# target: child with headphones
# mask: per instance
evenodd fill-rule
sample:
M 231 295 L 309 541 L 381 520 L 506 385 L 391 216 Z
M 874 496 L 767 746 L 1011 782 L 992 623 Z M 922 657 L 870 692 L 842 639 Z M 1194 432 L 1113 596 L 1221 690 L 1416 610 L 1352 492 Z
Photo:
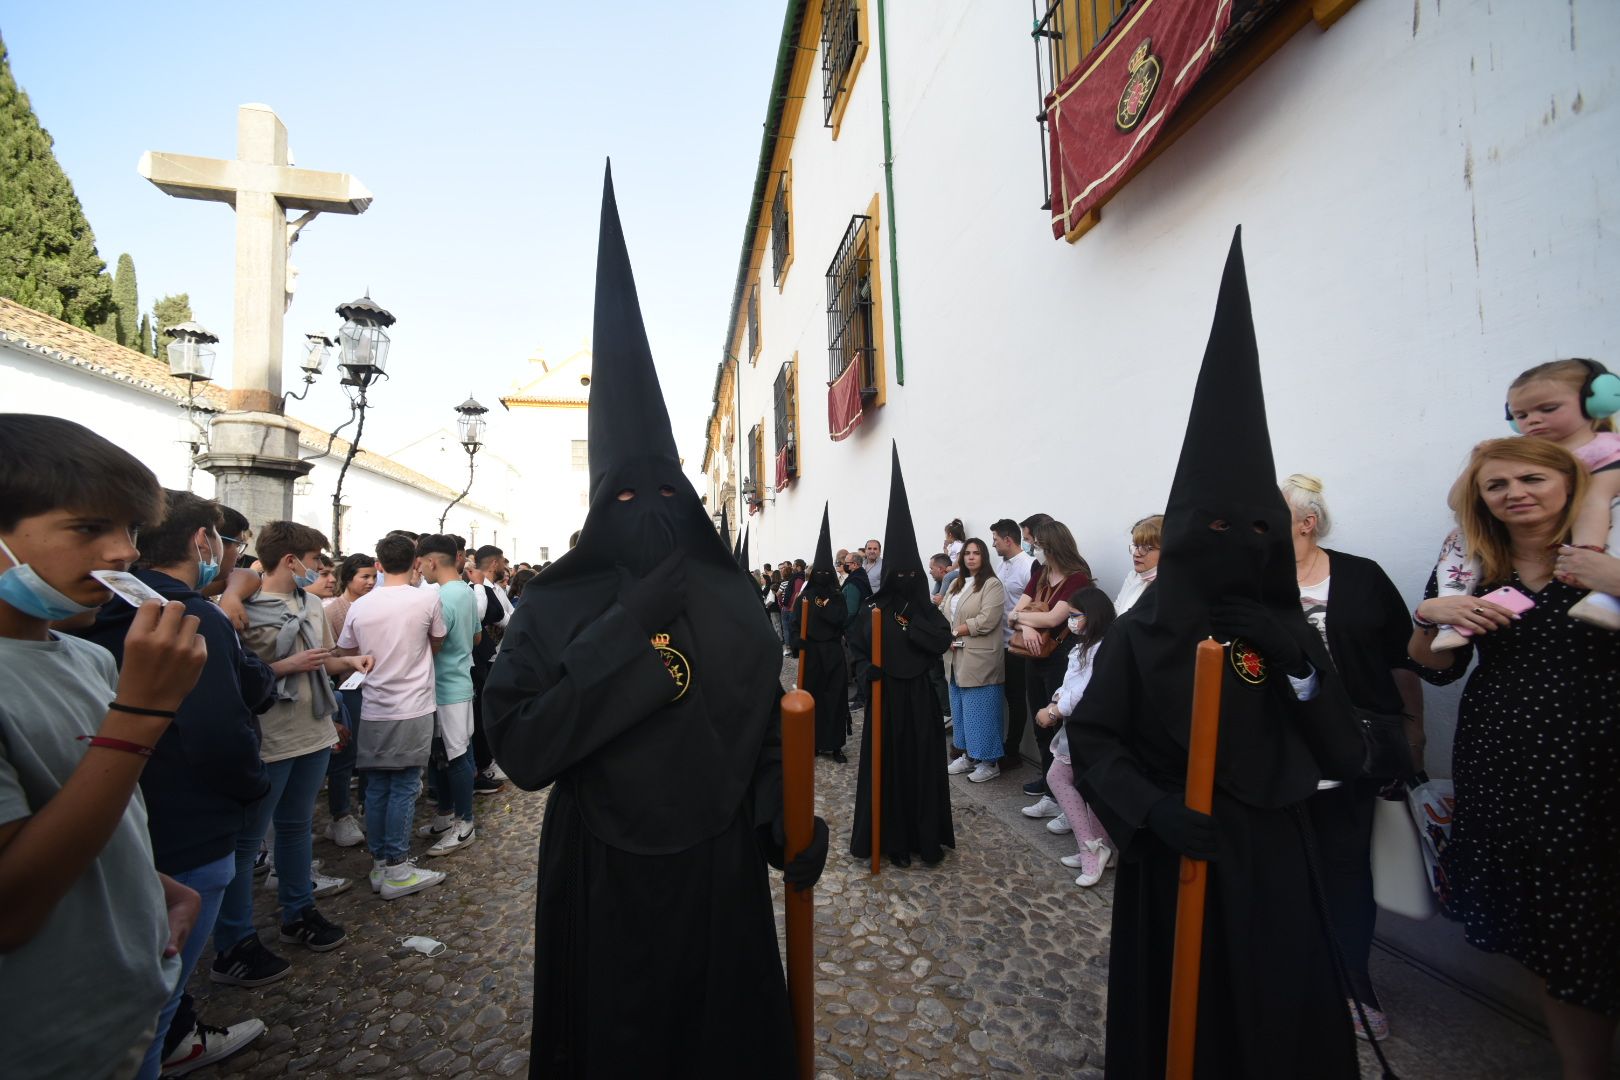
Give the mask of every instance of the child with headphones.
M 1620 411 L 1620 378 L 1592 359 L 1567 359 L 1540 364 L 1521 373 L 1509 387 L 1505 409 L 1507 422 L 1518 435 L 1555 441 L 1573 454 L 1594 476 L 1573 530 L 1572 545 L 1606 553 L 1615 505 L 1620 498 L 1620 434 L 1615 433 L 1613 416 Z M 1447 538 L 1435 570 L 1440 596 L 1468 595 L 1477 578 L 1480 564 L 1465 549 L 1459 532 L 1454 532 Z M 1612 630 L 1620 629 L 1620 599 L 1594 590 L 1571 607 L 1570 616 Z M 1438 650 L 1459 647 L 1468 638 L 1453 627 L 1443 627 L 1431 647 Z M 1468 493 L 1452 492 L 1452 505 Z

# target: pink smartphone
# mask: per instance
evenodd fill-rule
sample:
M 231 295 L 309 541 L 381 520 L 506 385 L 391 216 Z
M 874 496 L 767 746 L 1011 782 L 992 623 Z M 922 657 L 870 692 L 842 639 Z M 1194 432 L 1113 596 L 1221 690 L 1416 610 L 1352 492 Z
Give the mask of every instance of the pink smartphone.
M 1506 608 L 1516 616 L 1536 607 L 1534 601 L 1512 586 L 1503 586 L 1478 598 Z M 1456 632 L 1466 637 L 1471 637 L 1474 632 L 1466 627 L 1452 627 Z

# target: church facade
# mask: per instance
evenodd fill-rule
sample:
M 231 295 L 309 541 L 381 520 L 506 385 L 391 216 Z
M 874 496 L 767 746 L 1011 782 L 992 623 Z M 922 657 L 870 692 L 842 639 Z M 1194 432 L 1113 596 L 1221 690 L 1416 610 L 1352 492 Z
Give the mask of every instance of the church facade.
M 1332 546 L 1376 559 L 1414 604 L 1450 524 L 1444 496 L 1475 441 L 1506 434 L 1502 398 L 1516 373 L 1543 360 L 1585 355 L 1620 371 L 1620 333 L 1605 293 L 1620 274 L 1612 190 L 1620 179 L 1617 112 L 1620 9 L 1420 0 L 1306 0 L 1233 4 L 1211 56 L 1170 67 L 1166 32 L 1143 32 L 1148 5 L 1037 0 L 1033 13 L 991 0 L 946 0 L 924 5 L 835 0 L 789 0 L 771 86 L 760 88 L 767 122 L 729 311 L 702 456 L 706 496 L 750 532 L 754 564 L 810 555 L 826 500 L 836 549 L 882 535 L 890 439 L 899 442 L 923 558 L 943 548 L 943 525 L 956 516 L 987 542 L 992 520 L 1046 512 L 1067 523 L 1110 594 L 1127 573 L 1129 525 L 1164 507 L 1232 229 L 1242 226 L 1277 468 L 1320 475 L 1337 521 Z M 1514 968 L 1464 946 L 1455 927 L 1380 917 L 1383 940 L 1528 1013 Z M 1077 86 L 1117 63 L 1101 129 L 1131 134 L 1133 153 L 1111 164 L 1061 119 Z M 1428 690 L 1430 771 L 1448 773 L 1457 692 Z M 1214 0 L 1158 0 L 1190 21 L 1218 14 Z M 1180 94 L 1173 114 L 1153 111 Z
M 150 467 L 164 486 L 214 496 L 213 477 L 191 460 L 206 445 L 207 413 L 199 413 L 201 425 L 188 419 L 186 384 L 171 377 L 166 363 L 0 297 L 0 398 L 8 410 L 38 412 L 74 420 L 120 444 Z M 342 541 L 345 551 L 368 551 L 388 530 L 435 531 L 442 511 L 460 492 L 389 457 L 360 449 L 343 479 Z M 297 420 L 301 457 L 314 463 L 310 472 L 295 485 L 293 518 L 333 536 L 333 491 L 350 443 Z M 499 543 L 499 534 L 511 531 L 504 511 L 465 499 L 449 515 L 445 528 L 468 538 L 470 544 Z M 225 408 L 225 391 L 214 383 L 197 383 L 194 403 L 217 412 Z

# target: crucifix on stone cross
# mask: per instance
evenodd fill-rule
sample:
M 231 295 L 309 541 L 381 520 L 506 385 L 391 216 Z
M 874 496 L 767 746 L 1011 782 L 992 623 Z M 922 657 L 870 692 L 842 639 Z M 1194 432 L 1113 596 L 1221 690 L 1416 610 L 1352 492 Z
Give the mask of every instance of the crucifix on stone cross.
M 287 280 L 288 249 L 302 227 L 317 213 L 361 214 L 372 202 L 372 194 L 352 175 L 290 167 L 286 128 L 270 107 L 257 103 L 239 107 L 237 158 L 225 160 L 147 151 L 140 159 L 137 171 L 161 190 L 175 197 L 227 203 L 235 208 L 236 228 L 233 372 L 229 403 L 233 412 L 282 413 L 283 316 L 288 303 Z M 285 216 L 288 209 L 306 211 L 291 228 Z

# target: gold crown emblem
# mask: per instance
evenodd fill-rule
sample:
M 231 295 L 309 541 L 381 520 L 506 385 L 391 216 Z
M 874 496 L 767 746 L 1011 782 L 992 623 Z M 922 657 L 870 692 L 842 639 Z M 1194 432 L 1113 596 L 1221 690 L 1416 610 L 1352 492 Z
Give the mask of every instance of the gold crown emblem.
M 658 633 L 653 636 L 651 640 L 652 646 L 657 649 L 662 649 L 668 647 L 671 639 L 669 633 Z
M 1143 40 L 1134 52 L 1127 64 L 1128 71 L 1133 73 L 1145 62 L 1148 56 L 1152 39 L 1148 38 Z

